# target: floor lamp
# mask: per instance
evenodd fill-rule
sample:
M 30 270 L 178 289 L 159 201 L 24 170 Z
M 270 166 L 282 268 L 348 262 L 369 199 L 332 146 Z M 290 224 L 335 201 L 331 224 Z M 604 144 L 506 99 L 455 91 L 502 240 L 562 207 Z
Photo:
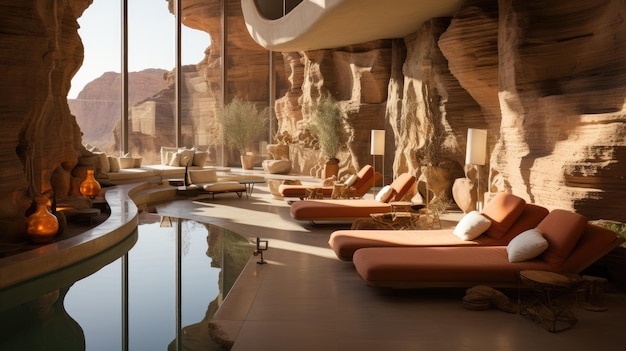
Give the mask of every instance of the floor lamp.
M 385 130 L 371 130 L 371 154 L 373 158 L 373 167 L 375 172 L 376 170 L 375 160 L 377 155 L 382 155 L 382 180 L 384 185 L 384 161 L 385 139 Z
M 480 194 L 480 167 L 486 164 L 486 153 L 487 131 L 488 130 L 469 128 L 467 136 L 466 159 L 465 164 L 477 166 L 477 197 L 476 210 L 481 211 L 482 209 L 482 204 Z

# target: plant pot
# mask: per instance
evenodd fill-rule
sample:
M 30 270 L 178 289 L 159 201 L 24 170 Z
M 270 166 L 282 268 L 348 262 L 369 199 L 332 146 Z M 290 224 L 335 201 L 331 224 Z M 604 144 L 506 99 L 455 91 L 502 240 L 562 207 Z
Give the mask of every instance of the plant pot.
M 255 156 L 251 155 L 241 155 L 241 164 L 243 169 L 246 170 L 252 170 L 254 167 Z
M 324 170 L 324 171 L 322 175 L 323 177 L 321 178 L 326 179 L 332 177 L 333 175 L 336 177 L 338 176 L 339 166 L 339 160 L 337 159 L 330 159 L 325 163 Z

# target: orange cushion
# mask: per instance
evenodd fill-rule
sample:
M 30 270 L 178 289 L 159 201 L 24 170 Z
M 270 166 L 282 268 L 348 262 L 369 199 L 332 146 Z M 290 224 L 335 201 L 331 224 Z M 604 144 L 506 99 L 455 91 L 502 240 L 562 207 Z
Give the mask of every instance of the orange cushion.
M 297 201 L 292 204 L 290 208 L 290 212 L 292 217 L 297 220 L 326 220 L 347 219 L 363 217 L 369 217 L 373 213 L 385 213 L 390 212 L 391 208 L 389 204 L 385 203 L 381 203 L 373 199 L 344 199 L 332 200 L 309 200 Z
M 543 259 L 549 264 L 557 266 L 563 263 L 568 257 L 577 243 L 587 225 L 587 221 L 585 217 L 579 214 L 569 211 L 557 209 L 551 212 L 541 221 L 537 227 L 549 244 L 548 248 L 542 255 Z
M 524 210 L 526 201 L 512 194 L 503 192 L 497 194 L 485 207 L 482 211 L 482 214 L 486 217 L 491 220 L 492 224 L 485 234 L 496 239 L 500 238 L 505 235 L 508 230 L 515 222 Z
M 369 181 L 370 179 L 374 174 L 374 168 L 370 165 L 365 165 L 357 174 L 357 179 L 353 187 L 358 189 L 359 188 Z
M 390 185 L 393 190 L 393 196 L 390 197 L 388 202 L 391 201 L 400 201 L 408 191 L 411 189 L 415 182 L 415 177 L 412 175 L 407 173 L 403 173 L 396 178 Z

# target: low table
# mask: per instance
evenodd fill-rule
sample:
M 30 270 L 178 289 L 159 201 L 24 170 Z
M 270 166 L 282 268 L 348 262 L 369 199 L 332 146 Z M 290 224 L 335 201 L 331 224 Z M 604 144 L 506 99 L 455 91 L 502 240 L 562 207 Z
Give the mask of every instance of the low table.
M 254 185 L 257 184 L 264 183 L 267 181 L 263 179 L 242 179 L 240 180 L 235 180 L 238 182 L 245 185 L 246 187 L 246 197 L 248 198 L 253 195 L 252 194 L 254 189 Z
M 418 229 L 418 222 L 420 215 L 416 213 L 408 212 L 391 212 L 387 213 L 379 213 L 369 214 L 374 221 L 377 226 L 382 229 L 402 230 L 413 229 Z
M 571 309 L 576 303 L 576 293 L 582 281 L 581 277 L 576 274 L 560 274 L 546 271 L 530 270 L 525 270 L 520 272 L 520 279 L 523 286 L 530 288 L 531 294 L 525 302 L 520 296 L 520 314 L 532 320 L 552 333 L 568 329 L 578 322 Z

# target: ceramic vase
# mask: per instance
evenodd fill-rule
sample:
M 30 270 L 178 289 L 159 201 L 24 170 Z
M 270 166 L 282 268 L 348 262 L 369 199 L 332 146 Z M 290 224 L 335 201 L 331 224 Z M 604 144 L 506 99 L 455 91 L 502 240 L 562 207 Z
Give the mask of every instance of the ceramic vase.
M 43 243 L 51 241 L 57 233 L 59 228 L 58 218 L 50 212 L 48 208 L 48 198 L 44 196 L 40 196 L 35 198 L 36 207 L 35 212 L 28 217 L 27 224 L 27 233 L 32 241 L 36 243 Z
M 95 179 L 93 170 L 87 170 L 87 176 L 85 180 L 81 183 L 80 188 L 80 193 L 84 196 L 88 197 L 92 199 L 96 197 L 100 193 L 101 187 L 97 180 Z

